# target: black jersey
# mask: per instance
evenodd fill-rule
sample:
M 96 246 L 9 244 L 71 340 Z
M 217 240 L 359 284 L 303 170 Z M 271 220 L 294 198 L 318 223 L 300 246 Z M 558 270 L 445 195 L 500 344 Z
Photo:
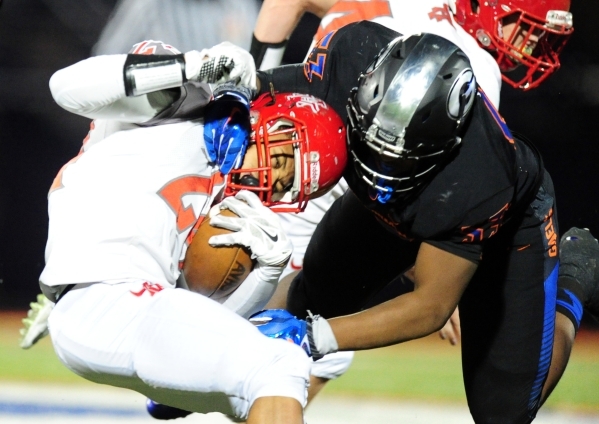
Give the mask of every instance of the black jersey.
M 265 72 L 257 72 L 261 85 L 261 93 L 269 92 L 271 83 L 276 92 L 294 92 L 310 94 L 323 100 L 335 110 L 344 121 L 347 116 L 346 106 L 351 89 L 357 86 L 360 73 L 364 71 L 382 49 L 400 34 L 388 28 L 376 23 L 367 20 L 347 25 L 326 35 L 317 43 L 304 64 L 290 65 L 275 68 Z
M 518 210 L 524 210 L 538 189 L 543 175 L 542 162 L 535 148 L 526 141 L 513 137 L 502 118 L 481 90 L 479 91 L 472 111 L 469 125 L 453 158 L 410 203 L 381 204 L 349 164 L 345 177 L 351 188 L 366 206 L 370 208 L 385 225 L 404 238 L 429 242 L 442 249 L 474 261 L 479 260 L 484 241 L 496 233 L 503 223 Z M 382 48 L 401 34 L 368 20 L 348 25 L 323 37 L 310 54 L 306 64 L 286 66 L 260 73 L 261 90 L 265 92 L 272 87 L 275 91 L 308 93 L 327 101 L 343 119 L 347 118 L 346 107 L 350 91 L 358 85 L 358 79 Z
M 373 211 L 382 223 L 404 238 L 424 241 L 469 260 L 478 261 L 485 241 L 494 235 L 506 221 L 517 213 L 523 213 L 533 199 L 542 180 L 544 170 L 540 156 L 535 148 L 528 141 L 512 135 L 505 123 L 483 92 L 479 91 L 473 106 L 470 121 L 454 156 L 433 178 L 429 184 L 410 202 L 382 203 L 377 200 L 377 195 L 350 167 L 345 175 L 350 187 L 366 206 Z

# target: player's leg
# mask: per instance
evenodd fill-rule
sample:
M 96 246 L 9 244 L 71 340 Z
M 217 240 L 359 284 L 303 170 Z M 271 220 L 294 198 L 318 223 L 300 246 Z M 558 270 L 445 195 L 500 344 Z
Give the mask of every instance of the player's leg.
M 249 424 L 277 424 L 281 423 L 298 424 L 304 424 L 303 415 L 303 409 L 301 404 L 295 399 L 287 397 L 276 397 L 271 396 L 258 398 L 250 409 L 246 423 Z
M 573 227 L 562 235 L 559 247 L 560 267 L 558 285 L 556 323 L 553 354 L 550 371 L 543 390 L 543 402 L 549 396 L 559 381 L 567 365 L 584 310 L 595 317 L 599 317 L 599 244 L 592 234 L 587 230 Z
M 533 420 L 541 403 L 541 390 L 549 371 L 553 342 L 558 265 L 556 239 L 550 237 L 554 230 L 557 236 L 556 220 L 552 189 L 548 179 L 523 221 L 512 220 L 505 224 L 500 232 L 487 241 L 483 254 L 483 260 L 460 301 L 460 314 L 462 334 L 462 361 L 465 388 L 470 411 L 477 424 L 503 423 L 526 424 Z
M 328 354 L 312 364 L 310 379 L 310 386 L 308 390 L 308 405 L 325 386 L 330 381 L 336 379 L 342 376 L 350 367 L 354 357 L 354 351 L 342 351 L 339 352 Z
M 166 289 L 152 293 L 140 289 L 141 284 L 125 283 L 114 286 L 95 284 L 83 290 L 74 289 L 58 303 L 50 318 L 50 328 L 57 353 L 63 362 L 76 373 L 95 382 L 133 389 L 160 403 L 189 411 L 204 413 L 214 411 L 241 418 L 248 418 L 248 412 L 256 400 L 265 397 L 289 398 L 301 406 L 305 404 L 306 391 L 310 362 L 302 349 L 284 341 L 266 338 L 250 323 L 217 303 L 197 294 L 178 289 Z M 290 401 L 275 399 L 276 403 L 264 402 L 257 412 L 268 410 L 270 404 L 274 415 L 279 405 L 288 405 Z M 288 422 L 301 422 L 301 413 Z

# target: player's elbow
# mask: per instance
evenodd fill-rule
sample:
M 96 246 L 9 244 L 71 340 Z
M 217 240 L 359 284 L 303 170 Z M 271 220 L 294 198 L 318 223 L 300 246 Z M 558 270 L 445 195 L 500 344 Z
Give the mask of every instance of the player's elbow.
M 69 69 L 67 68 L 58 71 L 53 74 L 49 81 L 49 86 L 51 94 L 55 102 L 61 107 L 69 112 L 85 116 L 94 110 L 93 106 L 83 101 L 85 98 L 85 90 L 80 90 L 78 86 L 73 83 L 73 76 Z
M 429 300 L 420 304 L 419 310 L 420 312 L 418 322 L 423 334 L 422 336 L 428 335 L 440 330 L 446 323 L 455 309 L 455 306 L 448 302 Z

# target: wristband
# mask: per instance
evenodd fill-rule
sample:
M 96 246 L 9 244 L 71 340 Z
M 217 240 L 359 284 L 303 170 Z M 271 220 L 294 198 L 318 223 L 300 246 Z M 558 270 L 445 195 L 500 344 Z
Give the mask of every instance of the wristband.
M 277 43 L 265 43 L 260 41 L 253 35 L 250 49 L 250 53 L 254 59 L 257 70 L 264 70 L 273 68 L 281 64 L 287 43 L 287 40 Z
M 311 354 L 314 361 L 321 359 L 325 355 L 329 353 L 333 353 L 338 351 L 338 344 L 331 327 L 327 320 L 319 315 L 313 315 L 309 310 L 307 320 L 307 331 Z
M 182 86 L 187 80 L 185 73 L 185 62 L 183 54 L 173 55 L 148 55 L 128 54 L 124 67 L 124 74 L 125 92 L 128 97 L 141 95 L 160 90 Z
M 215 101 L 225 96 L 231 96 L 237 100 L 245 105 L 249 110 L 249 104 L 250 100 L 254 97 L 254 92 L 250 88 L 230 82 L 228 82 L 218 86 L 214 88 L 213 93 L 213 97 Z

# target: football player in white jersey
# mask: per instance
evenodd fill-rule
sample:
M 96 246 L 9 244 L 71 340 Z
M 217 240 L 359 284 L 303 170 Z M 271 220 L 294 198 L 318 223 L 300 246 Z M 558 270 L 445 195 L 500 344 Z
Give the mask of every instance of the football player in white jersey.
M 478 83 L 495 106 L 499 106 L 502 80 L 511 86 L 525 90 L 535 88 L 559 68 L 559 55 L 572 31 L 572 15 L 569 11 L 571 0 L 552 0 L 545 2 L 530 0 L 517 0 L 490 2 L 480 2 L 475 0 L 294 0 L 264 0 L 253 34 L 251 52 L 259 69 L 266 70 L 280 65 L 287 40 L 306 11 L 322 19 L 310 49 L 325 35 L 347 24 L 361 20 L 370 20 L 388 27 L 402 34 L 425 32 L 434 33 L 450 40 L 467 54 Z M 283 226 L 294 247 L 293 254 L 282 276 L 293 275 L 301 268 L 306 248 L 317 224 L 333 202 L 347 190 L 347 184 L 343 178 L 330 192 L 310 203 L 302 214 L 282 214 Z M 349 367 L 353 356 L 352 352 L 340 352 L 325 357 L 313 364 L 310 391 L 310 399 L 330 379 L 340 377 Z M 439 335 L 455 346 L 460 337 L 459 315 L 456 310 Z M 281 308 L 284 302 L 277 294 L 269 306 Z M 291 277 L 286 278 L 280 288 L 290 282 Z M 403 276 L 404 283 L 411 284 Z
M 72 112 L 94 119 L 79 155 L 62 167 L 49 192 L 49 229 L 45 267 L 39 280 L 43 292 L 55 305 L 48 320 L 54 348 L 61 361 L 75 373 L 92 381 L 135 390 L 163 404 L 194 412 L 219 412 L 254 423 L 301 423 L 311 361 L 298 346 L 265 337 L 244 318 L 262 308 L 274 290 L 292 249 L 272 209 L 301 210 L 310 198 L 321 194 L 338 181 L 346 161 L 345 124 L 326 104 L 308 95 L 267 94 L 255 100 L 249 113 L 252 123 L 250 144 L 229 176 L 223 176 L 204 141 L 204 121 L 214 103 L 210 83 L 235 73 L 208 51 L 183 55 L 161 42 L 146 42 L 137 46 L 135 54 L 92 57 L 55 73 L 49 84 L 57 104 Z M 239 216 L 234 242 L 249 247 L 258 264 L 244 283 L 241 297 L 234 292 L 222 305 L 201 295 L 175 287 L 181 263 L 198 224 L 213 206 L 230 209 Z M 232 243 L 215 238 L 210 241 L 215 246 Z M 192 109 L 187 108 L 186 100 L 194 100 Z M 139 55 L 140 46 L 149 54 Z M 220 218 L 221 225 L 231 218 Z

